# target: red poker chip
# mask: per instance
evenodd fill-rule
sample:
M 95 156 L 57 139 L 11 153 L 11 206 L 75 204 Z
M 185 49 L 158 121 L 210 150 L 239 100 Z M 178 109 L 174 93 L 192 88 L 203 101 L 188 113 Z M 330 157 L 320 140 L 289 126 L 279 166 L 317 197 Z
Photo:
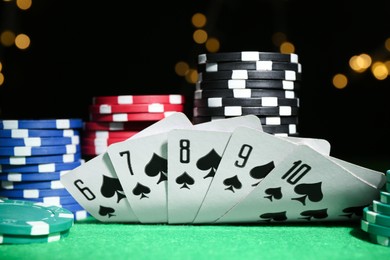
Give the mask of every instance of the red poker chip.
M 90 139 L 99 138 L 105 139 L 110 138 L 114 138 L 118 139 L 123 138 L 128 138 L 140 132 L 138 131 L 101 131 L 97 130 L 99 131 L 85 131 L 83 134 L 83 138 L 86 138 Z
M 98 146 L 89 145 L 85 145 L 81 146 L 82 155 L 94 156 L 105 153 L 107 150 L 108 146 Z
M 105 104 L 89 105 L 89 112 L 96 114 L 103 114 L 124 113 L 162 113 L 167 111 L 171 111 L 184 112 L 184 105 L 180 104 L 169 104 L 155 103 L 150 104 L 141 104 L 121 105 L 109 104 Z
M 92 121 L 105 122 L 117 122 L 138 121 L 157 121 L 165 118 L 169 116 L 173 113 L 176 113 L 176 111 L 169 111 L 171 112 L 157 113 L 125 113 L 109 114 L 105 115 L 99 114 L 90 114 L 90 120 Z
M 92 98 L 92 102 L 94 105 L 99 104 L 148 104 L 155 103 L 178 104 L 184 104 L 185 99 L 183 95 L 177 94 L 171 94 L 169 95 L 129 95 L 107 96 L 97 96 Z
M 82 145 L 89 146 L 102 146 L 106 147 L 112 144 L 124 141 L 125 140 L 129 138 L 83 138 L 82 141 Z
M 83 129 L 86 131 L 123 131 L 125 130 L 138 131 L 142 130 L 147 127 L 154 123 L 152 120 L 152 122 L 148 121 L 140 121 L 136 122 L 85 122 L 84 125 Z

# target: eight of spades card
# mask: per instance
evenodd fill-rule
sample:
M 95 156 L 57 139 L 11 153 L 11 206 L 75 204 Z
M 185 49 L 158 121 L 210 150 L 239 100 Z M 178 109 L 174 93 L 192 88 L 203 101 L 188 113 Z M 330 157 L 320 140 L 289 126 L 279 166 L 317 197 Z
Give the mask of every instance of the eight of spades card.
M 277 137 L 271 134 L 245 127 L 238 127 L 232 134 L 226 147 L 224 153 L 214 177 L 193 223 L 210 223 L 214 222 L 243 198 L 252 191 L 275 166 L 282 161 L 284 157 L 292 151 L 296 146 L 294 143 Z
M 128 201 L 124 192 L 123 187 L 115 171 L 107 153 L 103 153 L 93 158 L 85 163 L 61 176 L 61 182 L 76 200 L 81 205 L 94 217 L 98 220 L 105 222 L 139 222 Z M 177 112 L 164 119 L 157 122 L 148 127 L 130 138 L 134 139 L 166 131 L 170 128 L 178 127 L 191 126 L 192 124 L 183 113 Z
M 168 135 L 168 188 L 167 192 L 168 212 L 168 223 L 192 223 L 193 220 L 201 204 L 221 159 L 223 152 L 233 130 L 239 126 L 251 127 L 260 131 L 262 130 L 261 122 L 257 117 L 247 116 L 239 117 L 213 121 L 214 122 L 212 130 L 203 130 L 196 124 L 194 128 L 188 129 L 180 129 L 172 130 Z M 222 126 L 223 131 L 214 131 Z
M 263 223 L 292 221 L 293 222 L 357 220 L 361 218 L 363 208 L 369 205 L 378 195 L 378 191 L 384 184 L 386 180 L 384 174 L 379 172 L 375 175 L 377 186 L 366 181 L 362 172 L 359 177 L 352 172 L 342 167 L 329 157 L 318 152 L 305 145 L 300 145 L 285 158 L 275 169 L 270 172 L 256 188 L 239 203 L 219 219 L 216 223 L 243 222 Z M 372 173 L 367 171 L 367 177 L 373 181 Z

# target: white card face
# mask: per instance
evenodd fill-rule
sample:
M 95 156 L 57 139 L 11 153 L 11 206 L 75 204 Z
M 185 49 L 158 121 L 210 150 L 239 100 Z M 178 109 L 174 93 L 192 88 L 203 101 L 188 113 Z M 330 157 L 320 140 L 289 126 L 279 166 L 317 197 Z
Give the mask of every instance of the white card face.
M 297 144 L 303 144 L 307 145 L 313 149 L 325 155 L 329 155 L 331 150 L 331 146 L 329 142 L 327 140 L 323 139 L 310 138 L 298 137 L 292 137 L 288 136 L 286 137 L 282 136 L 278 137 L 292 142 L 293 142 Z
M 230 137 L 231 133 L 227 132 L 200 130 L 173 130 L 168 135 L 168 169 L 169 173 L 168 182 L 168 223 L 192 223 L 197 212 L 202 202 L 221 159 L 225 147 Z
M 384 184 L 385 186 L 386 181 L 383 177 L 384 173 L 370 169 L 357 165 L 351 163 L 334 157 L 329 156 L 330 161 L 331 160 L 353 173 L 360 178 L 371 184 L 379 189 L 383 187 Z
M 211 183 L 208 191 L 196 217 L 193 223 L 210 223 L 215 221 L 253 190 L 262 180 L 276 165 L 282 161 L 284 157 L 296 147 L 296 144 L 282 139 L 270 134 L 250 128 L 244 127 L 239 127 L 232 133 L 216 173 Z
M 61 176 L 61 182 L 80 205 L 84 207 L 93 217 L 100 221 L 107 222 L 138 222 L 138 220 L 131 208 L 124 194 L 123 189 L 117 177 L 109 159 L 106 154 L 102 154 Z
M 217 221 L 218 223 L 239 222 L 246 222 L 261 223 L 294 221 L 298 222 L 325 221 L 348 221 L 360 219 L 364 207 L 370 204 L 378 195 L 378 189 L 332 161 L 329 157 L 319 153 L 305 145 L 300 145 L 291 153 L 272 171 L 263 180 L 249 195 Z
M 106 222 L 139 222 L 124 194 L 123 187 L 120 181 L 106 152 L 97 156 L 83 164 L 77 168 L 72 170 L 61 176 L 61 182 L 72 195 L 92 216 L 101 221 Z M 192 125 L 188 118 L 183 113 L 177 112 L 164 119 L 157 122 L 148 127 L 130 138 L 134 139 L 165 131 L 170 126 Z M 109 186 L 117 189 L 103 194 L 102 188 Z

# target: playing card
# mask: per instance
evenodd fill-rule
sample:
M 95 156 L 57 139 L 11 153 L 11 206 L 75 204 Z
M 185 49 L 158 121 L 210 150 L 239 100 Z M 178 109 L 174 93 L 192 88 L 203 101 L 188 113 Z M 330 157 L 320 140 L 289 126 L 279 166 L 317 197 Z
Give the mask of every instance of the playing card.
M 279 136 L 279 138 L 285 139 L 285 140 L 293 142 L 297 144 L 303 144 L 307 145 L 317 151 L 325 155 L 329 155 L 330 154 L 331 146 L 329 142 L 327 140 L 323 139 L 312 138 L 302 137 L 282 136 Z
M 75 199 L 94 217 L 98 220 L 105 222 L 138 222 L 138 219 L 134 213 L 127 199 L 120 181 L 107 154 L 103 153 L 86 162 L 80 166 L 68 172 L 61 177 L 61 182 Z M 170 127 L 185 126 L 192 125 L 186 116 L 181 112 L 177 112 L 164 119 L 157 122 L 148 127 L 130 138 L 133 139 L 144 137 L 151 134 L 156 134 L 163 131 Z
M 381 186 L 373 185 L 334 162 L 329 156 L 325 156 L 306 145 L 300 145 L 285 158 L 275 169 L 271 171 L 253 191 L 239 203 L 217 221 L 216 223 L 239 222 L 255 222 L 264 223 L 294 221 L 299 222 L 322 221 L 333 221 L 352 220 L 361 218 L 363 208 L 370 204 L 377 196 Z M 378 174 L 379 183 L 385 183 L 385 174 Z
M 195 219 L 193 223 L 210 223 L 215 221 L 253 190 L 262 180 L 276 165 L 282 161 L 285 156 L 293 150 L 296 146 L 293 142 L 287 141 L 270 134 L 255 129 L 244 127 L 238 127 L 232 134 L 226 147 L 224 153 L 217 170 Z
M 261 131 L 262 128 L 260 120 L 255 116 L 245 116 L 241 117 L 213 121 L 212 130 L 201 130 L 196 127 L 189 129 L 180 129 L 172 130 L 168 135 L 168 203 L 168 223 L 192 223 L 221 159 L 223 152 L 233 130 L 239 126 L 243 126 L 252 127 Z

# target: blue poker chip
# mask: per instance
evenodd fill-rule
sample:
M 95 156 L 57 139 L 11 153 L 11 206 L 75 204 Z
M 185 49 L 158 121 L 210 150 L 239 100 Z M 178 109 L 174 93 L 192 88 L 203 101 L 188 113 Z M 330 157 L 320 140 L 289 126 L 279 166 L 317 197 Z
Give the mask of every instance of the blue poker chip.
M 81 128 L 83 127 L 83 123 L 82 119 L 75 118 L 73 119 L 52 119 L 30 120 L 29 119 L 23 120 L 0 120 L 0 129 L 64 129 Z
M 43 181 L 56 180 L 60 180 L 61 176 L 70 171 L 61 171 L 61 172 L 41 173 L 23 173 L 25 174 L 19 173 L 0 173 L 0 181 L 10 181 L 14 182 L 33 181 Z
M 48 197 L 30 198 L 14 198 L 0 197 L 0 199 L 8 199 L 25 200 L 33 202 L 38 202 L 43 203 L 46 205 L 53 206 L 57 206 L 61 207 L 65 205 L 79 203 L 71 196 L 46 196 Z
M 0 156 L 23 156 L 46 155 L 67 154 L 80 152 L 80 145 L 75 145 L 72 144 L 68 145 L 60 145 L 52 146 L 30 147 L 23 146 L 7 147 L 0 147 Z
M 76 202 L 77 203 L 69 204 L 62 205 L 62 207 L 72 212 L 81 211 L 81 210 L 85 210 L 80 204 Z
M 0 156 L 0 164 L 5 165 L 25 165 L 36 164 L 57 163 L 67 163 L 79 161 L 82 157 L 80 151 L 79 153 L 69 154 L 56 155 L 40 156 Z
M 0 147 L 6 147 L 23 146 L 34 147 L 60 145 L 76 144 L 80 144 L 80 136 L 74 136 L 70 137 L 38 137 L 16 138 L 0 138 Z
M 19 182 L 1 181 L 0 185 L 2 189 L 9 190 L 30 189 L 63 189 L 65 188 L 61 181 L 59 180 L 52 180 L 50 181 L 35 181 L 23 182 Z
M 79 131 L 74 129 L 54 130 L 47 130 L 25 129 L 14 129 L 6 130 L 0 129 L 0 137 L 3 138 L 19 138 L 40 137 L 66 137 L 79 136 L 80 132 Z
M 0 165 L 0 173 L 45 173 L 61 171 L 67 170 L 71 170 L 81 165 L 85 161 L 82 159 L 80 160 L 75 162 L 63 163 L 49 163 L 45 164 L 25 165 L 20 166 L 18 165 Z
M 68 192 L 66 188 L 62 188 L 64 189 L 34 189 L 14 190 L 0 190 L 0 197 L 17 198 L 24 198 L 22 199 L 29 198 L 36 198 L 54 196 L 71 196 L 69 192 Z

